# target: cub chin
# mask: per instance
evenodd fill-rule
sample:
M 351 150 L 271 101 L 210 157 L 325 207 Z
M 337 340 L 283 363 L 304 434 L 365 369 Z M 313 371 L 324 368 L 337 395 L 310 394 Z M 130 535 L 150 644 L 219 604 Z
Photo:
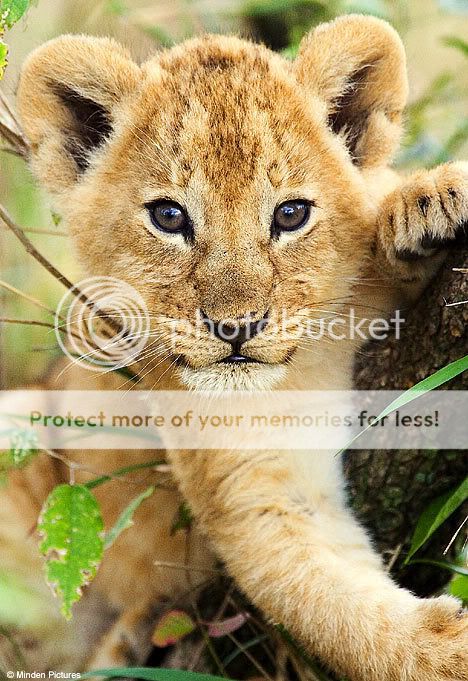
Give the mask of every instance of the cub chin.
M 153 333 L 136 364 L 142 387 L 153 389 L 247 390 L 254 389 L 334 390 L 351 388 L 351 367 L 359 341 L 314 333 L 330 319 L 348 320 L 352 312 L 367 323 L 419 296 L 468 218 L 468 164 L 449 164 L 402 179 L 388 167 L 399 142 L 407 89 L 404 51 L 398 35 L 387 23 L 373 18 L 349 15 L 319 27 L 304 38 L 297 59 L 291 62 L 263 47 L 231 37 L 203 36 L 158 54 L 140 66 L 113 40 L 66 35 L 39 48 L 25 61 L 18 92 L 19 111 L 32 149 L 31 168 L 67 224 L 75 251 L 88 274 L 120 278 L 135 288 L 145 301 Z M 457 600 L 447 597 L 423 600 L 398 587 L 385 572 L 366 535 L 345 504 L 339 458 L 332 451 L 167 451 L 180 490 L 195 514 L 198 529 L 189 537 L 194 565 L 211 565 L 204 534 L 244 592 L 269 620 L 282 623 L 308 651 L 349 681 L 468 681 L 468 624 Z M 156 574 L 155 561 L 185 562 L 185 538 L 170 535 L 171 520 L 179 501 L 177 492 L 160 490 L 137 515 L 137 542 L 127 532 L 115 543 L 83 600 L 81 618 L 57 635 L 54 655 L 71 667 L 142 665 L 149 650 L 151 627 L 165 600 L 187 590 L 185 571 Z M 0 539 L 12 556 L 24 544 L 31 578 L 41 579 L 34 550 L 28 543 L 28 528 L 13 501 L 42 479 L 37 506 L 65 472 L 43 459 L 35 473 L 18 474 L 2 494 L 9 516 L 0 516 Z M 119 451 L 103 460 L 99 452 L 73 452 L 89 469 L 114 470 L 132 461 L 131 453 Z M 115 481 L 98 494 L 108 523 L 126 503 Z M 52 664 L 40 631 L 35 651 L 26 651 L 32 668 Z M 61 383 L 65 389 L 83 385 L 83 369 L 77 368 Z M 94 389 L 119 386 L 119 377 L 106 375 L 93 382 Z

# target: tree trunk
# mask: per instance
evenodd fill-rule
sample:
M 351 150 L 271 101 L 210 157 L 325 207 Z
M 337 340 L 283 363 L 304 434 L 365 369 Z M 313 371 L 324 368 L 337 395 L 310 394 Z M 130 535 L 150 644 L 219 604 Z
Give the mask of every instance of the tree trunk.
M 380 551 L 391 552 L 400 547 L 400 556 L 403 556 L 419 516 L 431 500 L 454 487 L 463 480 L 468 471 L 467 451 L 433 451 L 411 450 L 394 451 L 359 450 L 346 453 L 345 468 L 350 487 L 351 499 L 358 516 L 369 528 Z M 447 307 L 446 303 L 468 300 L 468 273 L 455 272 L 453 268 L 468 268 L 468 251 L 450 254 L 439 273 L 414 309 L 409 312 L 399 340 L 391 338 L 382 343 L 374 343 L 367 348 L 368 352 L 358 357 L 355 372 L 355 384 L 357 389 L 406 389 L 453 361 L 468 353 L 468 304 Z M 404 583 L 420 591 L 433 588 L 434 574 L 429 575 L 419 567 L 399 575 Z M 462 512 L 452 517 L 452 522 L 436 535 L 429 548 L 430 555 L 439 557 L 462 518 Z M 468 371 L 443 386 L 447 389 L 468 390 Z M 401 560 L 396 560 L 396 566 L 401 565 Z

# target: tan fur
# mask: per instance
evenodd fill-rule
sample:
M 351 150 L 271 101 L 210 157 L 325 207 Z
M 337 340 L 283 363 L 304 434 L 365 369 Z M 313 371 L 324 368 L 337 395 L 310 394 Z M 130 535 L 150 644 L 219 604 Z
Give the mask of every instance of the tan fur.
M 339 315 L 353 305 L 368 317 L 371 307 L 388 310 L 418 295 L 443 258 L 437 250 L 422 249 L 421 230 L 446 238 L 454 236 L 455 226 L 467 218 L 468 174 L 465 167 L 450 165 L 403 180 L 387 167 L 397 146 L 407 91 L 404 51 L 396 32 L 383 22 L 369 17 L 347 16 L 320 27 L 304 39 L 297 61 L 291 63 L 260 46 L 233 38 L 208 36 L 191 40 L 137 67 L 117 44 L 107 40 L 67 36 L 42 46 L 25 63 L 18 95 L 21 117 L 33 147 L 32 167 L 69 226 L 76 251 L 88 273 L 121 277 L 140 290 L 162 335 L 157 347 L 169 351 L 165 335 L 173 318 L 193 324 L 200 308 L 213 319 L 262 318 L 268 308 L 272 319 L 284 307 L 297 326 L 306 318 L 317 318 L 324 301 L 344 301 L 332 308 Z M 271 620 L 284 624 L 310 652 L 351 681 L 436 681 L 468 680 L 467 621 L 456 600 L 446 597 L 424 601 L 397 587 L 385 573 L 366 536 L 345 505 L 339 460 L 331 452 L 171 452 L 167 452 L 180 488 L 215 549 L 242 589 Z M 68 667 L 144 662 L 151 619 L 143 617 L 174 590 L 182 591 L 186 575 L 155 576 L 153 562 L 174 551 L 173 560 L 182 561 L 182 538 L 168 536 L 168 524 L 178 500 L 177 493 L 158 494 L 141 511 L 135 528 L 119 539 L 81 605 L 93 611 L 93 626 L 108 631 L 95 647 L 87 647 L 83 630 Z M 175 349 L 184 366 L 174 365 L 174 353 L 146 363 L 144 388 L 266 389 L 270 388 L 319 389 L 350 388 L 356 341 L 320 342 L 309 350 L 267 328 L 245 345 L 250 355 L 266 364 L 235 366 L 214 363 L 230 353 L 226 343 L 206 333 L 195 340 L 186 323 L 180 328 Z M 58 94 L 66 89 L 99 104 L 112 122 L 112 137 L 89 155 L 89 167 L 83 173 L 69 143 L 82 134 L 68 104 Z M 144 203 L 162 197 L 183 203 L 195 224 L 195 244 L 152 230 Z M 270 225 L 275 205 L 297 197 L 316 202 L 309 223 L 303 230 L 271 240 Z M 117 482 L 98 493 L 108 523 L 125 503 Z M 101 460 L 99 453 L 73 453 L 93 468 L 112 470 L 131 456 L 120 452 Z M 78 368 L 63 387 L 103 387 L 116 380 L 89 381 Z M 28 526 L 21 504 L 13 535 L 21 547 L 26 541 Z M 422 256 L 416 263 L 402 260 L 397 251 L 406 249 Z M 203 563 L 202 544 L 195 534 L 194 562 Z M 24 482 L 16 478 L 6 494 L 14 500 Z M 112 610 L 98 617 L 92 604 L 99 600 Z M 430 198 L 431 210 L 418 214 L 419 199 Z M 32 668 L 53 662 L 30 654 Z M 30 547 L 31 575 L 38 570 L 34 547 Z M 135 641 L 130 655 L 121 641 Z

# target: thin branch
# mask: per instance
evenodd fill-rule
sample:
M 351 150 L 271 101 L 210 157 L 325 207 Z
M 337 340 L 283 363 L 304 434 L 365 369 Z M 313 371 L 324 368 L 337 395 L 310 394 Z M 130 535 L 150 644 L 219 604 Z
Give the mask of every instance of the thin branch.
M 446 555 L 457 538 L 464 526 L 468 521 L 468 517 L 467 515 L 452 537 L 449 543 L 445 549 L 443 553 L 444 557 Z
M 0 317 L 0 323 L 27 325 L 46 327 L 46 328 L 55 329 L 54 325 L 49 323 L 36 320 L 19 319 L 15 318 Z
M 395 549 L 389 552 L 389 560 L 387 564 L 385 570 L 386 568 L 387 573 L 390 573 L 399 557 L 403 548 L 403 543 L 399 543 Z
M 287 671 L 287 664 L 289 656 L 287 648 L 285 644 L 281 640 L 277 640 L 276 644 L 275 675 L 275 681 L 284 681 L 288 678 Z
M 61 333 L 67 333 L 66 330 L 56 326 L 50 323 L 37 320 L 31 320 L 15 318 L 0 317 L 0 323 L 15 324 L 36 326 L 48 328 L 55 331 L 58 329 Z M 83 338 L 71 331 L 68 331 L 70 335 L 80 342 L 82 342 Z
M 30 155 L 30 147 L 28 142 L 20 127 L 19 123 L 4 94 L 0 90 L 0 136 L 4 138 L 10 147 L 9 151 L 17 155 L 26 160 Z
M 3 153 L 9 154 L 13 156 L 23 158 L 19 152 L 11 147 L 5 146 L 1 146 L 0 148 L 0 152 L 5 152 Z M 27 159 L 22 159 L 25 160 Z
M 70 236 L 64 231 L 55 230 L 51 230 L 40 228 L 25 228 L 21 228 L 23 232 L 28 233 L 44 235 L 59 236 L 63 237 Z M 5 225 L 2 226 L 6 229 L 8 228 Z
M 48 307 L 40 301 L 33 297 L 27 294 L 8 283 L 0 279 L 0 287 L 12 293 L 46 311 L 55 317 L 57 312 Z
M 212 643 L 205 628 L 205 626 L 201 618 L 197 603 L 195 598 L 192 598 L 192 605 L 197 623 L 202 636 L 202 639 L 198 645 L 187 668 L 190 672 L 196 669 L 203 653 L 205 649 L 208 649 L 223 676 L 227 676 L 224 666 L 214 650 Z M 231 593 L 233 589 L 233 585 L 232 582 L 229 586 L 222 603 L 215 615 L 214 620 L 221 620 L 228 606 Z
M 274 681 L 272 677 L 265 669 L 255 658 L 245 646 L 231 633 L 226 633 L 227 636 L 232 642 L 244 655 L 261 675 L 263 679 L 265 679 L 268 681 Z
M 42 448 L 39 444 L 40 451 L 49 456 L 60 461 L 68 467 L 89 474 L 96 476 L 104 477 L 100 471 L 97 471 L 69 458 L 62 454 L 60 454 L 53 450 L 46 448 Z M 109 481 L 123 483 L 132 486 L 140 486 L 146 483 L 146 479 L 141 478 L 135 479 L 130 479 L 124 476 L 109 473 L 105 475 L 111 480 Z M 169 488 L 162 484 L 154 483 L 154 488 L 166 490 Z M 82 484 L 86 486 L 86 482 Z
M 0 205 L 0 221 L 15 234 L 24 247 L 27 253 L 33 256 L 45 269 L 74 295 L 92 309 L 94 305 L 80 289 L 72 284 L 64 275 L 37 250 L 25 234 L 24 230 L 14 223 L 5 208 Z M 4 138 L 11 147 L 12 151 L 26 160 L 30 158 L 30 146 L 22 130 L 19 122 L 13 110 L 10 106 L 4 94 L 0 90 L 0 137 Z M 120 333 L 122 329 L 120 324 L 106 314 L 101 317 L 105 324 L 115 333 Z
M 69 280 L 38 251 L 20 227 L 16 225 L 8 213 L 2 205 L 0 205 L 0 219 L 8 229 L 12 231 L 25 248 L 26 252 L 36 259 L 46 270 L 64 286 L 69 290 L 74 289 L 73 283 Z
M 39 252 L 24 232 L 12 219 L 4 207 L 0 203 L 0 220 L 7 228 L 11 230 L 22 244 L 28 254 L 29 254 L 56 279 L 76 297 L 83 302 L 92 310 L 96 307 L 96 303 L 94 303 L 75 285 Z M 100 319 L 115 333 L 121 333 L 122 329 L 121 325 L 113 319 L 104 313 Z
M 208 568 L 203 566 L 189 565 L 182 563 L 173 562 L 167 561 L 160 561 L 158 560 L 153 563 L 156 567 L 161 568 L 168 568 L 176 570 L 186 571 L 188 570 L 194 572 L 211 574 L 222 575 L 224 574 L 222 570 L 212 568 Z

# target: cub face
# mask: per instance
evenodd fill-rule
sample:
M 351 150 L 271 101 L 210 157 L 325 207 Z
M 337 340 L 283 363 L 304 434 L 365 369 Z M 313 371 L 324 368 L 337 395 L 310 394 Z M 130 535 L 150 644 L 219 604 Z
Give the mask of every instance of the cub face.
M 398 143 L 400 115 L 406 100 L 404 54 L 397 34 L 385 23 L 369 17 L 349 16 L 322 26 L 304 39 L 297 61 L 291 63 L 263 47 L 233 38 L 209 36 L 183 43 L 138 67 L 121 47 L 109 39 L 65 36 L 40 47 L 25 63 L 18 94 L 20 114 L 32 148 L 32 167 L 68 225 L 78 255 L 89 274 L 119 277 L 135 287 L 145 299 L 157 339 L 150 348 L 153 358 L 168 355 L 179 378 L 189 386 L 207 388 L 267 388 L 279 382 L 288 371 L 288 362 L 301 344 L 301 331 L 349 296 L 352 278 L 358 276 L 375 234 L 375 208 L 366 187 L 366 171 L 384 166 Z M 218 329 L 236 330 L 244 342 L 235 346 Z

